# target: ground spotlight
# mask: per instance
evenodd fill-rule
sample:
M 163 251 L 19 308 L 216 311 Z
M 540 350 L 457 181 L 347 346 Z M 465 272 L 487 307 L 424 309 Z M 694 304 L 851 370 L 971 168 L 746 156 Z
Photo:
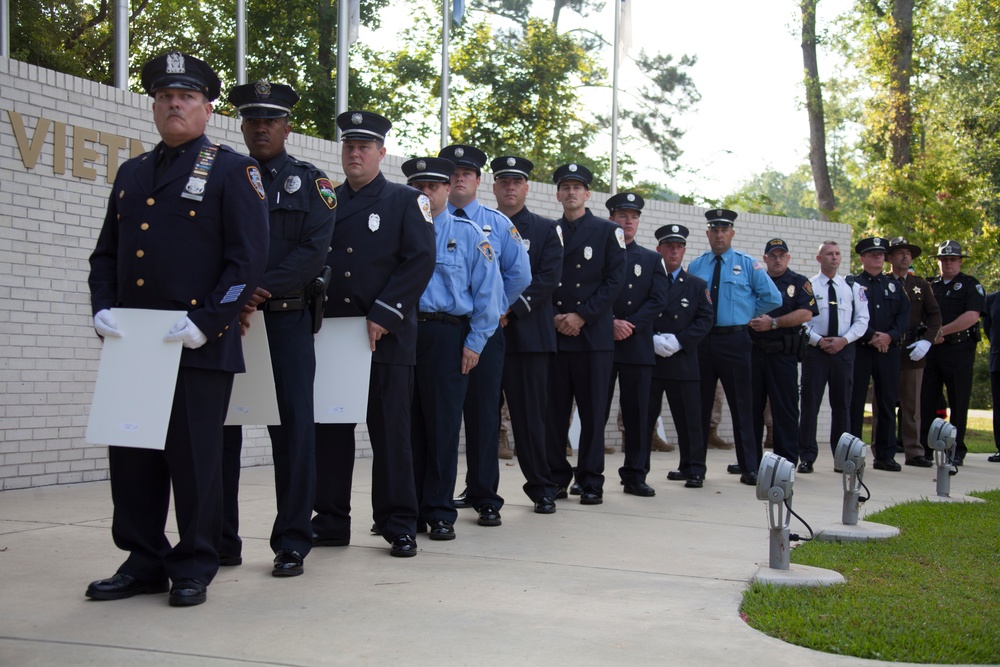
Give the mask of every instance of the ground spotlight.
M 946 497 L 950 496 L 950 477 L 958 471 L 953 465 L 953 460 L 957 443 L 957 430 L 955 426 L 940 418 L 936 418 L 932 423 L 928 432 L 927 444 L 934 452 L 934 459 L 937 469 L 937 495 Z
M 757 499 L 769 503 L 768 519 L 769 523 L 770 549 L 769 566 L 774 569 L 789 570 L 790 539 L 798 539 L 798 536 L 790 536 L 789 529 L 790 517 L 793 513 L 791 507 L 791 499 L 793 490 L 795 467 L 793 463 L 782 457 L 771 452 L 766 452 L 763 457 L 758 470 L 756 492 Z
M 864 486 L 863 477 L 868 446 L 860 439 L 846 432 L 839 439 L 835 452 L 835 468 L 842 471 L 844 496 L 843 501 L 842 522 L 846 525 L 857 525 L 860 505 L 870 498 L 870 494 L 863 499 L 860 498 L 860 489 Z

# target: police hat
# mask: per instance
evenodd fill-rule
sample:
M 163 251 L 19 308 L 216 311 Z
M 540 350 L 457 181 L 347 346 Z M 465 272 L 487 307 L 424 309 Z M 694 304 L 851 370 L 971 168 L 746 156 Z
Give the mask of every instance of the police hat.
M 553 174 L 553 181 L 558 185 L 564 180 L 577 180 L 583 183 L 589 189 L 593 176 L 589 169 L 582 165 L 571 163 L 560 167 L 555 170 Z
M 640 195 L 628 192 L 616 194 L 607 200 L 606 205 L 609 212 L 613 214 L 616 210 L 623 209 L 632 209 L 641 212 L 644 206 L 644 200 Z
M 243 118 L 280 118 L 288 116 L 292 107 L 300 100 L 299 96 L 291 86 L 285 84 L 271 83 L 265 80 L 261 80 L 257 82 L 236 86 L 231 89 L 227 100 L 235 107 Z
M 909 250 L 911 254 L 911 258 L 915 259 L 921 255 L 922 249 L 919 247 L 908 243 L 907 239 L 903 237 L 895 237 L 889 241 L 889 254 L 898 249 L 902 249 Z
M 471 146 L 457 144 L 459 145 L 450 145 L 440 150 L 438 157 L 449 160 L 457 167 L 462 167 L 472 169 L 480 176 L 481 172 L 487 161 L 487 156 L 483 151 Z
M 661 227 L 656 230 L 655 235 L 658 243 L 673 242 L 680 242 L 685 244 L 690 231 L 685 226 L 676 224 L 670 224 Z
M 733 211 L 725 209 L 714 209 L 706 212 L 705 215 L 708 227 L 733 227 L 738 214 Z
M 858 255 L 862 255 L 867 252 L 878 252 L 889 253 L 889 240 L 881 237 L 869 237 L 863 239 L 856 244 L 855 251 Z
M 490 162 L 490 166 L 495 178 L 515 178 L 519 177 L 527 179 L 534 166 L 532 162 L 525 158 L 513 156 L 502 156 L 496 158 Z
M 938 250 L 937 257 L 957 257 L 962 258 L 969 257 L 969 255 L 963 254 L 960 242 L 952 240 L 946 240 L 938 246 Z
M 450 183 L 450 178 L 455 168 L 454 164 L 447 159 L 436 157 L 421 157 L 411 159 L 403 163 L 402 170 L 407 179 L 407 183 L 422 182 L 435 182 Z
M 392 126 L 391 122 L 382 116 L 373 112 L 365 111 L 347 111 L 337 116 L 336 123 L 341 132 L 341 141 L 353 140 L 368 141 L 384 141 L 386 135 Z
M 195 57 L 175 51 L 172 51 L 149 61 L 143 66 L 140 77 L 141 83 L 145 91 L 151 96 L 159 89 L 168 88 L 179 88 L 200 91 L 211 101 L 219 97 L 222 81 L 207 63 Z
M 763 254 L 767 256 L 771 252 L 778 249 L 783 250 L 787 253 L 789 250 L 787 243 L 782 239 L 778 238 L 770 239 L 765 246 Z

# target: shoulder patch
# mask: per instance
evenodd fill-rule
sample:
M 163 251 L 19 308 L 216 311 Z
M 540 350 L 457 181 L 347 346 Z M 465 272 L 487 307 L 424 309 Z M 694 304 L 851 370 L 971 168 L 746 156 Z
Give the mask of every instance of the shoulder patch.
M 513 239 L 517 242 L 523 244 L 523 240 L 521 236 L 515 226 L 512 223 L 510 226 L 510 234 Z
M 753 260 L 753 261 L 752 265 L 754 270 L 762 270 L 763 268 L 761 264 L 757 260 Z
M 425 219 L 428 223 L 433 224 L 433 217 L 431 211 L 431 205 L 427 196 L 423 194 L 420 194 L 417 199 L 419 207 Z
M 705 289 L 705 292 L 706 298 L 709 304 L 710 304 L 714 303 L 712 301 L 711 294 L 709 289 Z
M 489 262 L 493 262 L 495 257 L 495 253 L 489 241 L 488 240 L 484 240 L 479 243 L 477 247 L 479 250 Z
M 976 291 L 982 296 L 986 296 L 983 286 L 980 284 L 976 284 Z
M 319 194 L 328 208 L 328 209 L 332 210 L 337 207 L 337 199 L 332 182 L 327 178 L 320 178 L 315 180 L 315 184 Z
M 250 166 L 246 168 L 248 179 L 262 201 L 266 199 L 266 193 L 262 182 L 262 178 L 258 167 L 254 166 Z
M 564 246 L 564 242 L 563 233 L 561 226 L 558 224 L 556 224 L 555 227 L 556 232 L 560 242 L 560 246 Z
M 863 286 L 858 286 L 858 290 L 859 300 L 862 302 L 867 302 L 867 288 Z
M 626 248 L 624 233 L 624 231 L 619 227 L 615 229 L 615 235 L 619 245 L 622 249 Z
M 802 286 L 805 292 L 811 296 L 813 295 L 813 290 L 812 285 L 810 280 L 805 280 Z

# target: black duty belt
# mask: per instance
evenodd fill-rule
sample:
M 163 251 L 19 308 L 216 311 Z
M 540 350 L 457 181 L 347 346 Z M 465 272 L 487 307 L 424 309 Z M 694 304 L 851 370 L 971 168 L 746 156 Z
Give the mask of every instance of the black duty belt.
M 712 334 L 725 334 L 738 332 L 746 329 L 746 325 L 735 325 L 733 326 L 729 326 L 713 327 L 710 332 Z
M 767 354 L 777 354 L 791 351 L 791 347 L 790 342 L 786 342 L 783 338 L 752 338 L 753 347 L 761 350 Z
M 968 330 L 944 336 L 944 342 L 950 344 L 958 344 L 963 343 L 968 341 L 972 338 Z
M 444 313 L 430 312 L 421 312 L 423 311 L 417 313 L 417 321 L 440 321 L 452 324 L 463 325 L 467 322 L 468 317 L 459 317 Z
M 269 299 L 261 303 L 257 308 L 266 312 L 287 312 L 301 310 L 307 308 L 307 300 L 302 296 L 295 296 L 297 297 L 273 298 Z

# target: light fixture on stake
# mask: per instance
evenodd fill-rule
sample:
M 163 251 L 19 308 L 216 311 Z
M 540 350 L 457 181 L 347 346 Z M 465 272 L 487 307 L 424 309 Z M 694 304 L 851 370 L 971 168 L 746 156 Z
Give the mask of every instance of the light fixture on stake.
M 937 469 L 937 496 L 950 497 L 950 477 L 958 472 L 953 463 L 957 441 L 957 428 L 945 420 L 937 417 L 932 423 L 929 430 L 927 440 L 928 447 L 934 450 L 934 459 Z
M 860 505 L 870 499 L 870 492 L 863 482 L 863 477 L 868 446 L 860 439 L 846 432 L 839 439 L 835 452 L 835 469 L 842 471 L 844 496 L 843 501 L 842 522 L 846 525 L 857 525 Z M 860 498 L 860 488 L 864 488 L 868 495 L 864 498 Z
M 793 463 L 782 457 L 771 452 L 766 452 L 763 457 L 758 470 L 756 492 L 757 499 L 769 503 L 768 517 L 770 538 L 769 543 L 770 554 L 769 565 L 772 569 L 789 570 L 790 541 L 803 539 L 796 535 L 790 535 L 789 530 L 790 517 L 795 514 L 790 507 L 793 490 L 795 467 Z

